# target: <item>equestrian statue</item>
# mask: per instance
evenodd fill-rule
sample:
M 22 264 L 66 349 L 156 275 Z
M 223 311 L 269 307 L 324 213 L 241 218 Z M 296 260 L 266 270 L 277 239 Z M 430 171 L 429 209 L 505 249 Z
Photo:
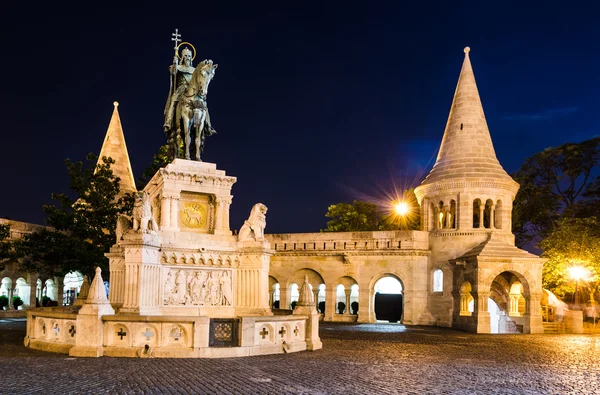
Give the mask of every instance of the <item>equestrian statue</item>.
M 204 147 L 205 137 L 216 133 L 211 124 L 206 100 L 208 88 L 218 65 L 207 59 L 201 62 L 195 67 L 191 64 L 196 55 L 195 49 L 190 43 L 184 42 L 178 45 L 180 35 L 176 31 L 172 39 L 175 43 L 173 64 L 169 68 L 171 76 L 171 86 L 164 113 L 165 117 L 164 130 L 168 139 L 169 153 L 172 158 L 183 158 L 190 160 L 202 161 L 200 157 Z M 192 48 L 194 53 L 188 48 L 186 44 Z

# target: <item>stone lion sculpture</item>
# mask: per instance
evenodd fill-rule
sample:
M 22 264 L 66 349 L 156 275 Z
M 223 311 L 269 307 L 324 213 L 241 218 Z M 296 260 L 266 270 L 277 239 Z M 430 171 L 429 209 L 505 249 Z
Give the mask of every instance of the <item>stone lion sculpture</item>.
M 135 194 L 135 198 L 133 212 L 133 221 L 132 230 L 136 232 L 157 234 L 158 226 L 152 212 L 151 204 L 149 194 L 143 190 Z
M 158 226 L 153 214 L 149 195 L 146 191 L 135 192 L 133 216 L 121 215 L 118 219 L 116 229 L 117 242 L 123 239 L 123 236 L 130 231 L 141 233 L 157 234 Z
M 239 232 L 239 236 L 238 240 L 241 241 L 253 240 L 260 241 L 264 240 L 264 230 L 266 226 L 266 214 L 268 209 L 263 203 L 258 203 L 253 206 L 249 218 L 244 223 Z

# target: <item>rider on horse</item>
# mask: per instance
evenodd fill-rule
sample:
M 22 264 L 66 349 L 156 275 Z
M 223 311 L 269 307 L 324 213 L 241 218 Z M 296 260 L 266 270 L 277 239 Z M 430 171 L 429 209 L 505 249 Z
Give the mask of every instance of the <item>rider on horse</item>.
M 171 75 L 176 77 L 174 83 L 175 87 L 171 90 L 170 95 L 167 101 L 164 113 L 165 117 L 164 128 L 165 133 L 168 137 L 172 144 L 179 144 L 178 141 L 182 138 L 177 134 L 180 129 L 179 120 L 175 116 L 177 105 L 181 100 L 189 86 L 193 74 L 196 68 L 192 64 L 192 53 L 190 49 L 186 47 L 181 52 L 182 64 L 179 64 L 177 55 L 175 56 L 173 65 L 169 68 Z M 213 134 L 214 130 L 211 124 L 207 109 L 205 109 L 206 113 L 206 117 L 205 122 L 208 130 Z M 175 156 L 177 156 L 178 149 L 174 149 Z

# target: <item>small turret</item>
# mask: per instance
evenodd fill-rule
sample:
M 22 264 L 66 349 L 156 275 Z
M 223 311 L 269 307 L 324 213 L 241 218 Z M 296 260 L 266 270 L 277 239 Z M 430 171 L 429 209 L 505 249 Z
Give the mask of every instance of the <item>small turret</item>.
M 485 228 L 510 232 L 512 203 L 518 190 L 519 186 L 504 170 L 497 159 L 476 84 L 469 56 L 470 48 L 465 47 L 465 56 L 436 163 L 429 174 L 415 192 L 421 206 L 421 222 L 423 231 Z

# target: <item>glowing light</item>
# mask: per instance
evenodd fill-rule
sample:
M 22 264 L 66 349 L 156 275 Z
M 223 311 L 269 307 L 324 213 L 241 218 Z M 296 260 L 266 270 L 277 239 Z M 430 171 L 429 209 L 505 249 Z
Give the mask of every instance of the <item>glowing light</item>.
M 397 214 L 403 216 L 409 213 L 410 210 L 408 204 L 405 202 L 399 202 L 394 205 L 394 209 L 396 213 Z
M 579 281 L 577 280 L 585 279 L 590 276 L 589 275 L 589 271 L 583 267 L 581 266 L 573 266 L 568 269 L 569 271 L 569 276 L 573 279 Z

